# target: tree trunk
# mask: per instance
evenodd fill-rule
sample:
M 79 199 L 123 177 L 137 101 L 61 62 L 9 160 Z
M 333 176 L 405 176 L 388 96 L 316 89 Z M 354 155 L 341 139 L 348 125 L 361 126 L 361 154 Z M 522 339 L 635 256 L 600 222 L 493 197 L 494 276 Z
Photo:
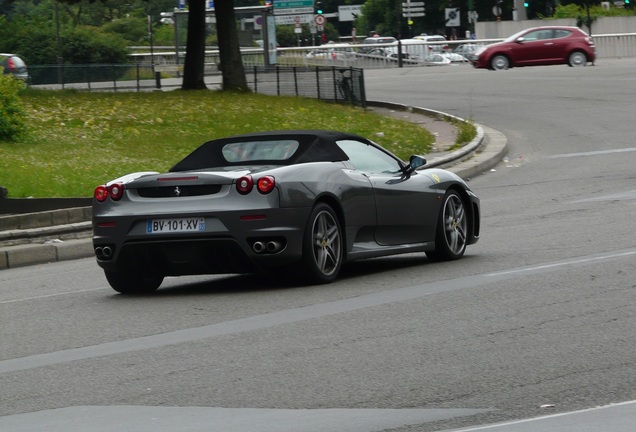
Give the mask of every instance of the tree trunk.
M 206 25 L 205 21 L 207 0 L 189 0 L 189 6 L 186 49 L 186 53 L 184 65 L 184 73 L 182 85 L 182 90 L 198 90 L 207 89 L 204 80 L 205 39 L 205 33 Z M 219 1 L 216 3 L 224 3 L 224 1 Z
M 250 91 L 247 82 L 240 49 L 236 19 L 234 11 L 234 0 L 223 0 L 215 2 L 215 10 L 219 49 L 220 61 L 220 67 L 222 74 L 222 89 L 236 91 Z

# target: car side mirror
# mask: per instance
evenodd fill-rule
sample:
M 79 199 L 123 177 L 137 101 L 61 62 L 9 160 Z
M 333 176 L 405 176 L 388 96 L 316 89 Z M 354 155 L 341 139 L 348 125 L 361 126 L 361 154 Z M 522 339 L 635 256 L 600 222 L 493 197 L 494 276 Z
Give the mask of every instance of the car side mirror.
M 416 155 L 412 155 L 409 159 L 409 164 L 405 167 L 405 171 L 408 175 L 412 173 L 417 169 L 425 165 L 426 164 L 426 160 L 424 157 Z
M 524 37 L 520 37 L 516 39 L 516 42 L 520 43 L 525 41 L 525 38 Z

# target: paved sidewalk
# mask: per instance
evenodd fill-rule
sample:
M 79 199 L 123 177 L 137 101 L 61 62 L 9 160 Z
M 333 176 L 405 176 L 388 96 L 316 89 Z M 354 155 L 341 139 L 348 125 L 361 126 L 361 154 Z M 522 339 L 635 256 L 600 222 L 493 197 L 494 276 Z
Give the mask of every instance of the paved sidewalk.
M 0 216 L 0 270 L 38 264 L 90 257 L 94 256 L 91 237 L 90 207 L 74 207 L 19 215 Z M 403 119 L 420 124 L 436 136 L 435 151 L 426 155 L 428 167 L 441 167 L 453 172 L 466 180 L 488 171 L 500 162 L 507 151 L 507 140 L 503 134 L 485 126 L 477 125 L 478 135 L 472 142 L 458 150 L 452 151 L 448 150 L 454 145 L 456 133 L 454 128 L 448 121 L 452 116 L 432 110 L 389 103 L 369 102 L 369 109 L 380 114 Z

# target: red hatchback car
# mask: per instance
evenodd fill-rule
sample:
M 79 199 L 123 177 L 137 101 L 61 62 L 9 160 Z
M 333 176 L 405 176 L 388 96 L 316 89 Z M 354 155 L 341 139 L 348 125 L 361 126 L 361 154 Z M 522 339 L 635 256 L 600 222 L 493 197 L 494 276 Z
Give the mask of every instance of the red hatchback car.
M 592 38 L 586 33 L 577 27 L 559 26 L 545 26 L 527 29 L 513 35 L 500 42 L 485 46 L 479 49 L 471 60 L 475 68 L 486 68 L 494 70 L 505 70 L 512 67 L 539 65 L 567 64 L 571 66 L 584 66 L 589 62 L 594 62 L 596 57 L 595 48 Z

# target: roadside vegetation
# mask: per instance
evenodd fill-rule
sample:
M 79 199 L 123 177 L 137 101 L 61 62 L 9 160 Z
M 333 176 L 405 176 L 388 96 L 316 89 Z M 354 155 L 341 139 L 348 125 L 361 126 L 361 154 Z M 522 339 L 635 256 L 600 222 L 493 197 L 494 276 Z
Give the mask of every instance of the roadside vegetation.
M 26 126 L 12 139 L 0 139 L 0 152 L 2 159 L 0 170 L 0 184 L 8 189 L 10 198 L 35 197 L 91 197 L 95 186 L 122 175 L 136 171 L 165 171 L 205 141 L 226 136 L 257 131 L 285 129 L 331 129 L 354 133 L 370 138 L 406 160 L 411 154 L 427 154 L 435 140 L 430 132 L 415 124 L 382 116 L 359 108 L 337 105 L 310 99 L 212 91 L 182 91 L 139 93 L 92 93 L 73 91 L 48 91 L 25 89 L 19 95 Z

